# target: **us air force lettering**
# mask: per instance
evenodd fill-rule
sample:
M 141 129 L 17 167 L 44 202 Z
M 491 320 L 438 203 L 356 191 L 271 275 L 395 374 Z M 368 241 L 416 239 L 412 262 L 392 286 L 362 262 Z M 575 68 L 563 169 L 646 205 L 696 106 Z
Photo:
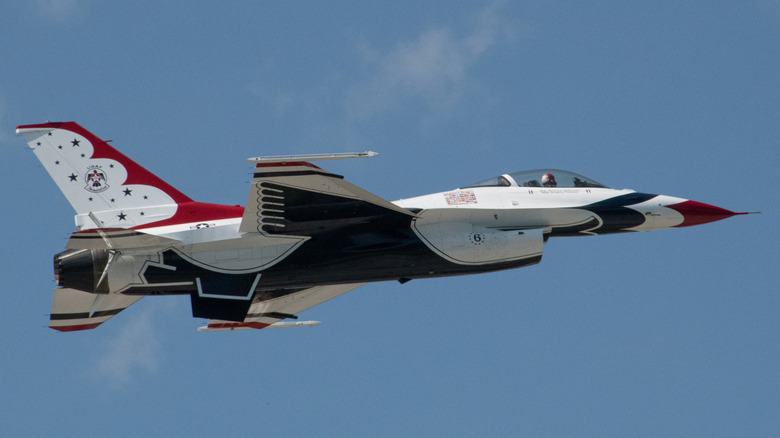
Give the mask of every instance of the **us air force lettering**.
M 62 252 L 54 256 L 54 276 L 59 287 L 54 290 L 50 327 L 62 331 L 93 329 L 146 295 L 183 294 L 191 296 L 192 316 L 210 319 L 204 331 L 314 326 L 317 321 L 295 321 L 303 311 L 372 281 L 398 281 L 490 272 L 540 263 L 545 242 L 552 237 L 593 235 L 685 227 L 724 219 L 740 213 L 681 198 L 613 189 L 584 176 L 563 170 L 547 169 L 510 173 L 457 189 L 391 202 L 376 196 L 311 163 L 316 161 L 375 157 L 373 152 L 249 158 L 256 166 L 245 207 L 195 202 L 74 122 L 23 125 L 16 127 L 75 210 L 75 230 Z

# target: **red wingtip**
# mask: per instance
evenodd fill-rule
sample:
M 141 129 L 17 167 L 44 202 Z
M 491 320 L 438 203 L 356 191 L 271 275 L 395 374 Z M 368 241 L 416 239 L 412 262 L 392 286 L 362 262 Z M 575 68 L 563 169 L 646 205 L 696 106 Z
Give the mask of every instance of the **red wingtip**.
M 688 200 L 680 203 L 666 206 L 683 215 L 684 219 L 682 223 L 675 227 L 684 227 L 698 225 L 717 221 L 731 217 L 735 215 L 748 214 L 735 212 L 715 206 L 695 201 Z
M 79 331 L 84 330 L 88 330 L 93 329 L 103 323 L 101 322 L 99 323 L 93 323 L 76 325 L 60 326 L 48 326 L 51 328 L 58 331 L 63 332 Z

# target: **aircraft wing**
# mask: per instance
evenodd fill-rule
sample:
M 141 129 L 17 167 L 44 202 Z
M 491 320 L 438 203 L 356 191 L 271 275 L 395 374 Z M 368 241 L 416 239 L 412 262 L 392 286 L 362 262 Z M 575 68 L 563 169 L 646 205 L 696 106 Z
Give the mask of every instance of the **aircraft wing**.
M 264 299 L 264 296 L 256 297 L 250 308 L 244 321 L 240 322 L 211 319 L 206 327 L 199 327 L 199 331 L 221 331 L 247 329 L 257 329 L 278 327 L 319 325 L 319 323 L 310 321 L 295 323 L 284 323 L 280 325 L 279 321 L 286 319 L 297 319 L 297 313 L 301 312 L 364 285 L 366 283 L 358 283 L 354 284 L 341 284 L 315 287 L 301 290 L 270 299 Z
M 93 329 L 106 321 L 142 298 L 142 296 L 128 296 L 114 293 L 106 294 L 93 294 L 69 288 L 54 289 L 50 327 L 63 332 Z
M 342 224 L 364 223 L 377 218 L 402 217 L 406 220 L 415 216 L 412 212 L 368 192 L 344 180 L 342 176 L 330 173 L 308 162 L 316 160 L 371 157 L 377 154 L 372 152 L 364 153 L 251 158 L 250 162 L 257 163 L 251 189 L 240 228 L 240 232 L 255 232 L 305 236 L 329 230 Z

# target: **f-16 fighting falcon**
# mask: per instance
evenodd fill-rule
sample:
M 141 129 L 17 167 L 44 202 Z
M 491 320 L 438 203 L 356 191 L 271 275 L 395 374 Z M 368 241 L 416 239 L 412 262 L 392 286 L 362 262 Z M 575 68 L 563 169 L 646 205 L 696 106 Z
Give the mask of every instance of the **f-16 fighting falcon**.
M 534 265 L 541 261 L 544 245 L 550 237 L 594 235 L 684 227 L 707 223 L 742 214 L 687 199 L 610 188 L 582 175 L 562 170 L 544 169 L 510 173 L 453 190 L 390 202 L 376 196 L 315 165 L 313 161 L 374 157 L 375 152 L 249 158 L 256 165 L 246 207 L 195 202 L 73 121 L 18 126 L 16 132 L 23 137 L 75 210 L 75 230 L 61 253 L 54 255 L 55 288 L 49 327 L 62 331 L 91 330 L 147 295 L 189 294 L 194 317 L 210 319 L 204 331 L 271 328 L 317 325 L 318 321 L 296 321 L 299 313 L 370 282 L 418 279 L 480 273 Z

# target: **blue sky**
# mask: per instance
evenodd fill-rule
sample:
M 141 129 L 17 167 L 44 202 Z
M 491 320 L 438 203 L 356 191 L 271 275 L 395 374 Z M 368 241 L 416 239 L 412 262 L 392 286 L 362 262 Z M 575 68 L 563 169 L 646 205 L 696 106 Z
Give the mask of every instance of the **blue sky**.
M 94 0 L 11 0 L 0 5 L 0 148 L 6 168 L 0 180 L 5 188 L 0 319 L 0 436 L 136 436 L 140 434 L 210 436 L 774 436 L 780 428 L 780 276 L 778 272 L 777 169 L 780 153 L 780 1 L 715 2 L 416 2 L 102 2 Z M 72 210 L 13 128 L 18 124 L 75 120 L 197 201 L 244 205 L 252 172 L 246 157 L 376 149 L 377 159 L 328 163 L 325 168 L 380 196 L 391 200 L 454 188 L 507 172 L 544 167 L 568 168 L 611 186 L 684 197 L 734 210 L 764 212 L 691 228 L 624 235 L 550 240 L 539 266 L 470 277 L 369 285 L 301 314 L 324 323 L 316 328 L 199 334 L 186 297 L 148 297 L 92 332 L 62 334 L 47 328 L 53 285 L 51 261 L 73 230 Z

